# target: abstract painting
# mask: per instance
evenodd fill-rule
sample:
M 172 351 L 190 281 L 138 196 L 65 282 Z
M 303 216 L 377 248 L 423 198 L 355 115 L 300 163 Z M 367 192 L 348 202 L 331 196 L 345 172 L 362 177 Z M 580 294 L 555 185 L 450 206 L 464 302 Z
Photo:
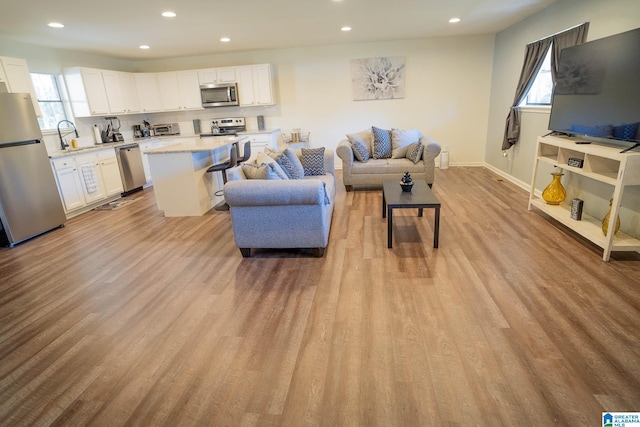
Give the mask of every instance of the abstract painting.
M 404 98 L 405 94 L 405 57 L 377 57 L 375 58 L 355 59 L 351 60 L 351 67 L 353 91 L 354 100 L 372 100 L 395 99 Z

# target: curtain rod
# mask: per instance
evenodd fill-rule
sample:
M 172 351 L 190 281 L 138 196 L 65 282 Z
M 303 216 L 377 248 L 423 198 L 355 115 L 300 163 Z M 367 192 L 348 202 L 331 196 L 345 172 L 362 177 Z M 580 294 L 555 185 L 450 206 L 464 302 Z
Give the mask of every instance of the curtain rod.
M 529 43 L 527 45 L 541 41 L 571 30 L 586 24 L 590 24 L 589 20 L 584 22 L 579 24 L 578 24 L 564 30 L 555 33 L 550 35 L 536 40 Z

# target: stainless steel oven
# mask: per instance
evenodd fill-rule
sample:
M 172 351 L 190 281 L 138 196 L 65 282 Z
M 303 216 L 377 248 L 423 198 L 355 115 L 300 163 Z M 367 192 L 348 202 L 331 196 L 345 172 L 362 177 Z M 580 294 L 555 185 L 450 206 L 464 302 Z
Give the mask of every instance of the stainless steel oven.
M 225 83 L 223 84 L 206 84 L 200 85 L 201 98 L 203 107 L 239 106 L 238 89 L 236 83 Z

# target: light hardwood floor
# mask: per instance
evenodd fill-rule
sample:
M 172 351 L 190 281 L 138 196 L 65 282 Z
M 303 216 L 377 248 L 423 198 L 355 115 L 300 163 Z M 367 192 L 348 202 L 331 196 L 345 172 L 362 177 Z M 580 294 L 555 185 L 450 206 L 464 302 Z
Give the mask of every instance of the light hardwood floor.
M 381 217 L 381 191 L 374 189 L 346 193 L 340 178 L 329 245 L 323 258 L 313 258 L 303 251 L 260 251 L 244 260 L 234 244 L 228 213 L 214 212 L 198 218 L 164 218 L 156 208 L 152 190 L 144 190 L 143 199 L 116 211 L 93 211 L 69 221 L 65 227 L 12 249 L 0 248 L 0 426 L 44 425 L 379 426 L 486 426 L 601 425 L 601 411 L 640 411 L 640 254 L 615 252 L 610 262 L 602 262 L 600 250 L 537 212 L 527 212 L 527 193 L 482 168 L 437 169 L 434 190 L 442 202 L 440 248 L 432 249 L 433 209 L 418 219 L 413 209 L 394 212 L 394 248 L 386 248 L 386 222 Z

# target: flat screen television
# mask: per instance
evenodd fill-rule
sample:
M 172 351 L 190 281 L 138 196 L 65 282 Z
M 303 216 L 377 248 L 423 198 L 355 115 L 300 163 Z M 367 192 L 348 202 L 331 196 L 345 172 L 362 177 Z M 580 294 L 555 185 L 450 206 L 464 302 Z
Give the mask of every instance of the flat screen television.
M 631 144 L 625 151 L 635 148 L 640 140 L 640 28 L 563 49 L 558 62 L 558 72 L 552 100 L 549 129 L 554 132 L 593 139 L 597 142 L 613 142 L 624 141 L 622 145 Z

